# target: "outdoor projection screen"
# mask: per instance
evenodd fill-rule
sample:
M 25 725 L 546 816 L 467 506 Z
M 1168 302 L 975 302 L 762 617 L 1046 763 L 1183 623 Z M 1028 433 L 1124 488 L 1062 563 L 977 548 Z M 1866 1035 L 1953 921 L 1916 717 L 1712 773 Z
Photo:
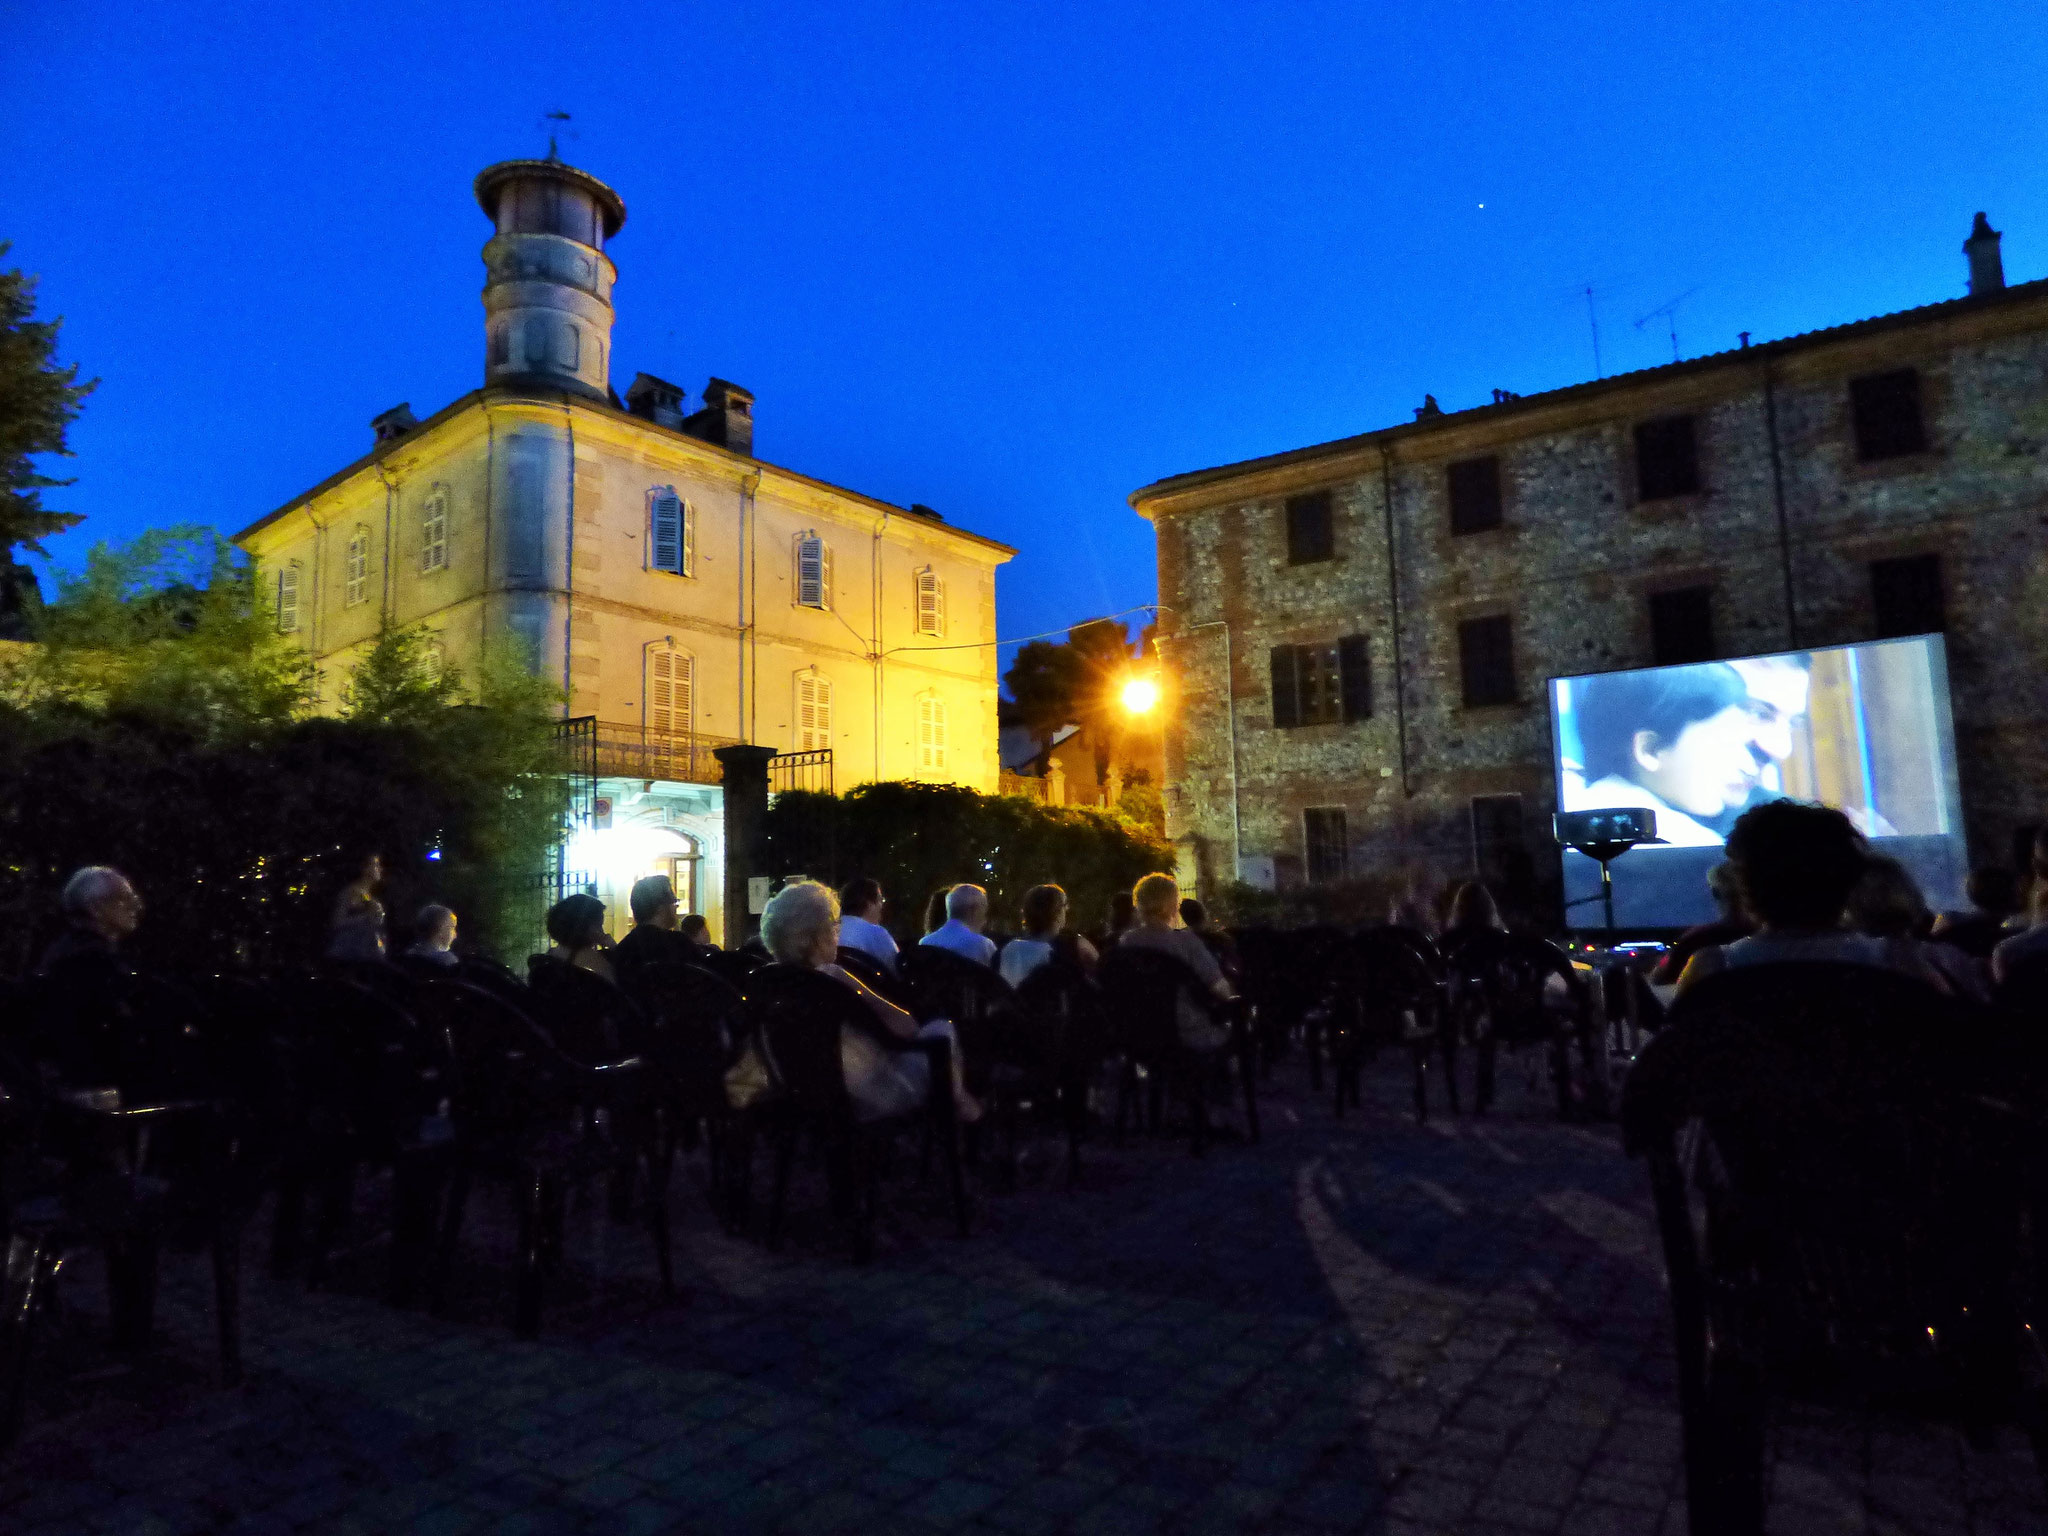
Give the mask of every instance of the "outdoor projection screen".
M 1655 811 L 1661 845 L 1638 846 L 1613 863 L 1616 925 L 1637 928 L 1680 927 L 1716 915 L 1704 881 L 1735 819 L 1751 805 L 1783 797 L 1841 808 L 1884 853 L 1911 869 L 1934 910 L 1960 907 L 1966 868 L 1943 638 L 1930 635 L 1857 645 L 1550 680 L 1549 686 L 1558 806 L 1565 811 L 1644 806 Z M 1573 850 L 1561 850 L 1567 902 L 1598 896 L 1599 865 Z M 1569 908 L 1571 927 L 1588 930 L 1605 922 L 1597 900 Z

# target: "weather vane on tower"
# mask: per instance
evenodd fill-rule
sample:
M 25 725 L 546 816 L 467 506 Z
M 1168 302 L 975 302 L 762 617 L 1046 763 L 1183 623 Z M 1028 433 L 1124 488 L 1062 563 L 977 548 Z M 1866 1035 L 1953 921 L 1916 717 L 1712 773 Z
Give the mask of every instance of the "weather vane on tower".
M 571 113 L 557 109 L 544 113 L 539 121 L 539 125 L 548 132 L 549 141 L 548 160 L 559 160 L 557 140 L 558 130 L 561 136 L 573 139 L 578 136 L 566 126 L 571 120 Z

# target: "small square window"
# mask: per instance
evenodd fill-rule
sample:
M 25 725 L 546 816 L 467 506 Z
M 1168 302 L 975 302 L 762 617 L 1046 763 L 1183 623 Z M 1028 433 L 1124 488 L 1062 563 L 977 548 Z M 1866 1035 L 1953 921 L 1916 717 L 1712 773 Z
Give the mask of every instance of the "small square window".
M 1459 648 L 1463 701 L 1466 708 L 1516 703 L 1517 699 L 1511 617 L 1504 614 L 1468 620 L 1459 625 Z
M 1876 638 L 1881 639 L 1940 632 L 1946 629 L 1941 558 L 1935 554 L 1876 560 L 1869 564 Z
M 1351 635 L 1329 644 L 1290 645 L 1273 647 L 1270 658 L 1274 726 L 1283 728 L 1307 725 L 1346 723 L 1369 718 L 1372 712 L 1369 642 L 1365 635 Z
M 1712 621 L 1712 587 L 1703 585 L 1652 593 L 1648 600 L 1653 662 L 1658 665 L 1674 665 L 1710 661 L 1717 656 Z
M 1647 502 L 1694 494 L 1701 489 L 1699 473 L 1694 418 L 1686 414 L 1639 423 L 1634 430 L 1639 501 Z
M 1341 881 L 1348 876 L 1348 834 L 1345 810 L 1341 808 L 1308 808 L 1303 811 L 1307 877 L 1313 883 L 1321 884 Z
M 1851 411 L 1858 461 L 1871 462 L 1926 452 L 1928 445 L 1923 416 L 1920 377 L 1916 369 L 1905 368 L 1853 379 L 1850 384 Z
M 1449 464 L 1447 478 L 1451 534 L 1460 536 L 1501 527 L 1503 513 L 1498 457 L 1488 456 Z
M 1331 493 L 1325 490 L 1288 497 L 1286 504 L 1287 563 L 1295 565 L 1328 561 L 1334 556 L 1334 538 Z

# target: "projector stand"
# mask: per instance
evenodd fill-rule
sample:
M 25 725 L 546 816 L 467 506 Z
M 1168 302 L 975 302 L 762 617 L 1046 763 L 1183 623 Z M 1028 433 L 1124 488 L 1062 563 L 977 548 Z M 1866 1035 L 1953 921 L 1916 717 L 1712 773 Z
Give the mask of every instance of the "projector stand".
M 1611 871 L 1611 862 L 1638 844 L 1624 841 L 1602 841 L 1569 844 L 1573 849 L 1599 863 L 1601 871 L 1601 893 L 1599 898 L 1580 898 L 1574 905 L 1597 899 L 1603 902 L 1606 929 L 1612 934 L 1616 928 Z

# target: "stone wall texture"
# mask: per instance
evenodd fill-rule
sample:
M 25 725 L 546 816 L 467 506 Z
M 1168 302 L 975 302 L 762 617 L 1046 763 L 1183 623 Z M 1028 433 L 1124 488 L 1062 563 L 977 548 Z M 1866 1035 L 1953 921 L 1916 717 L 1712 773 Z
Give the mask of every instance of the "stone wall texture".
M 1555 807 L 1546 677 L 1652 664 L 1648 596 L 1668 588 L 1710 584 L 1718 653 L 1731 656 L 1865 640 L 1875 633 L 1869 562 L 1899 555 L 1939 554 L 1966 826 L 1973 862 L 2006 862 L 2015 833 L 2048 817 L 2048 460 L 2048 283 L 2036 283 L 1718 356 L 1425 420 L 1316 448 L 1159 482 L 1131 499 L 1157 528 L 1162 654 L 1178 707 L 1168 746 L 1168 826 L 1212 889 L 1239 867 L 1255 884 L 1303 877 L 1305 808 L 1345 809 L 1353 873 L 1410 872 L 1427 887 L 1476 874 L 1531 880 L 1537 907 L 1557 901 L 1549 819 Z M 1369 635 L 1375 706 L 1369 721 L 1276 730 L 1267 661 L 1273 646 Z M 1848 402 L 1851 378 L 1907 366 L 1920 371 L 1928 452 L 1859 464 Z M 1695 417 L 1702 490 L 1650 504 L 1636 499 L 1633 426 L 1676 413 Z M 1513 704 L 1463 707 L 1457 625 L 1488 613 L 1511 617 L 1518 693 Z M 1446 466 L 1483 453 L 1499 455 L 1504 522 L 1491 532 L 1450 533 Z M 1335 509 L 1335 559 L 1301 567 L 1286 563 L 1285 498 L 1328 489 Z M 1520 873 L 1475 849 L 1472 800 L 1520 795 Z

